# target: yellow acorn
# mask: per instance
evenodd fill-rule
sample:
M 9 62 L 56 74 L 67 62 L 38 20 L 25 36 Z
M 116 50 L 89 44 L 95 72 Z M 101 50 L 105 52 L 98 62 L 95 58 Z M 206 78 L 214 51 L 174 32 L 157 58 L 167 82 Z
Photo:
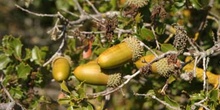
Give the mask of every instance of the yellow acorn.
M 169 76 L 170 73 L 175 72 L 173 71 L 177 68 L 175 67 L 180 67 L 180 62 L 178 59 L 177 62 L 173 63 L 175 62 L 169 62 L 169 59 L 165 57 L 165 58 L 160 59 L 159 61 L 155 62 L 154 63 L 150 65 L 150 69 L 153 73 L 157 73 L 161 75 L 166 77 Z M 151 55 L 147 55 L 139 59 L 139 60 L 135 62 L 135 64 L 138 69 L 144 66 L 148 63 L 149 63 L 156 58 L 155 57 L 153 54 L 149 54 Z
M 137 62 L 136 60 L 135 64 L 138 69 L 142 67 L 148 63 L 155 59 L 155 56 L 151 54 L 149 55 L 148 55 L 141 57 Z
M 73 73 L 77 79 L 81 81 L 89 84 L 100 85 L 106 85 L 112 87 L 114 87 L 120 84 L 121 80 L 121 74 L 119 73 L 111 74 L 107 74 L 103 73 L 100 67 L 97 63 L 93 62 L 89 62 L 89 63 L 81 65 L 76 68 Z
M 220 75 L 215 74 L 209 71 L 207 71 L 206 73 L 208 80 L 207 78 L 208 83 L 212 84 L 214 87 L 218 87 L 219 83 Z M 201 68 L 196 67 L 196 72 L 195 70 L 196 74 L 196 78 L 200 80 L 201 82 L 203 79 L 203 74 L 204 70 Z M 192 61 L 192 62 L 184 66 L 183 69 L 185 72 L 193 72 L 194 68 L 194 61 Z M 192 57 L 188 57 L 185 59 L 185 63 L 186 62 L 192 59 Z
M 52 62 L 52 74 L 53 78 L 57 81 L 62 81 L 67 79 L 69 75 L 70 71 L 71 60 L 70 57 L 66 56 L 57 56 Z
M 97 61 L 101 68 L 108 69 L 110 69 L 115 68 L 128 62 L 132 60 L 132 59 L 134 60 L 140 56 L 143 50 L 143 48 L 140 44 L 140 43 L 137 39 L 133 37 L 131 37 L 124 39 L 123 42 L 114 46 L 109 48 L 102 53 L 100 55 L 97 60 Z

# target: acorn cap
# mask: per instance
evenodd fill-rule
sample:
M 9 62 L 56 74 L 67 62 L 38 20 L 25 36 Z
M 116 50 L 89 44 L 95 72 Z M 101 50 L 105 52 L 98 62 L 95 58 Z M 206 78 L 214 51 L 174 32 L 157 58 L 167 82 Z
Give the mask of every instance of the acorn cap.
M 167 77 L 171 74 L 170 73 L 174 72 L 175 68 L 175 65 L 172 63 L 169 64 L 168 62 L 168 58 L 163 58 L 158 61 L 154 63 L 153 63 L 151 67 L 153 73 L 154 72 L 159 73 L 161 75 L 165 77 Z
M 116 87 L 121 84 L 121 74 L 120 73 L 117 73 L 109 75 L 108 81 L 107 84 L 108 87 Z
M 134 61 L 142 55 L 143 51 L 143 46 L 140 45 L 140 41 L 134 37 L 127 37 L 129 38 L 125 38 L 122 42 L 126 42 L 128 46 L 131 50 L 133 54 L 132 55 L 132 60 Z
M 70 67 L 72 63 L 72 62 L 70 57 L 67 55 L 59 55 L 55 57 L 52 61 L 51 63 L 53 68 L 53 64 L 55 60 L 56 62 L 56 60 L 61 58 L 66 59 L 69 63 Z
M 139 8 L 140 8 L 148 4 L 148 0 L 127 0 L 126 4 L 127 2 L 127 5 L 132 6 L 133 5 Z

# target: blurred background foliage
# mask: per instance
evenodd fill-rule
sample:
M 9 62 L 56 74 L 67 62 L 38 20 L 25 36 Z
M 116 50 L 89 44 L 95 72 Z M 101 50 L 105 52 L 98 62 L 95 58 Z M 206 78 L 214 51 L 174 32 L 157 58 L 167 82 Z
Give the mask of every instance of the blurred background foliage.
M 201 90 L 203 87 L 202 82 L 195 80 L 188 82 L 178 79 L 169 85 L 165 95 L 158 93 L 166 82 L 166 78 L 153 74 L 146 76 L 137 76 L 120 90 L 111 94 L 111 99 L 105 102 L 104 97 L 88 100 L 83 100 L 87 91 L 97 92 L 105 90 L 105 86 L 98 86 L 82 84 L 74 78 L 72 73 L 68 80 L 68 84 L 59 83 L 52 80 L 51 69 L 50 65 L 43 67 L 43 64 L 56 52 L 61 42 L 60 38 L 56 41 L 51 40 L 51 36 L 47 32 L 52 28 L 56 22 L 57 18 L 51 17 L 40 17 L 25 12 L 15 7 L 15 3 L 30 11 L 45 14 L 55 14 L 59 11 L 68 21 L 73 21 L 80 18 L 72 14 L 80 15 L 74 0 L 15 0 L 9 1 L 5 0 L 0 2 L 0 38 L 1 42 L 0 53 L 0 71 L 4 78 L 3 84 L 15 100 L 28 109 L 45 109 L 49 110 L 60 109 L 91 109 L 126 110 L 150 110 L 170 109 L 158 101 L 150 97 L 143 97 L 134 95 L 134 93 L 147 94 L 151 92 L 160 99 L 176 107 L 190 110 L 192 105 L 196 102 L 205 99 L 205 92 Z M 207 18 L 208 14 L 220 20 L 220 0 L 215 0 L 212 6 L 209 6 L 210 0 L 151 0 L 147 0 L 147 5 L 138 9 L 136 16 L 126 17 L 122 15 L 124 11 L 128 12 L 132 9 L 125 4 L 126 0 L 90 0 L 100 13 L 105 13 L 111 11 L 117 11 L 121 14 L 116 17 L 118 21 L 117 28 L 126 29 L 138 30 L 135 34 L 147 45 L 153 49 L 156 49 L 155 37 L 151 29 L 145 24 L 154 24 L 155 32 L 161 47 L 161 51 L 165 52 L 169 50 L 175 50 L 172 44 L 173 38 L 166 41 L 171 33 L 166 30 L 166 25 L 178 24 L 184 27 L 189 37 L 195 40 L 202 49 L 207 49 L 213 46 L 213 36 L 217 36 L 218 24 L 213 20 Z M 115 33 L 112 38 L 102 43 L 102 35 L 98 34 L 93 34 L 92 54 L 88 59 L 84 59 L 82 54 L 87 43 L 73 38 L 69 38 L 64 53 L 70 56 L 73 62 L 72 71 L 78 66 L 96 58 L 102 52 L 109 47 L 120 42 L 120 41 L 129 34 L 125 33 L 119 38 Z M 208 105 L 210 109 L 219 109 L 219 96 L 219 91 L 210 87 L 208 101 L 203 105 Z M 87 20 L 80 24 L 69 28 L 69 30 L 79 27 L 79 31 L 92 32 L 100 31 L 99 26 L 90 20 Z M 220 56 L 211 57 L 208 70 L 217 74 L 220 73 Z M 128 63 L 121 68 L 123 74 L 131 74 L 138 69 L 132 63 Z M 79 4 L 85 12 L 91 15 L 95 13 L 85 0 L 78 0 Z M 0 93 L 0 103 L 8 103 L 10 100 L 1 88 Z M 63 95 L 69 97 L 58 101 L 58 97 Z M 75 35 L 70 31 L 69 36 Z M 184 56 L 180 56 L 180 59 L 184 60 Z M 74 91 L 74 93 L 68 93 L 68 91 Z M 195 36 L 197 32 L 199 35 Z M 194 107 L 197 109 L 201 107 Z M 84 37 L 82 34 L 80 37 Z

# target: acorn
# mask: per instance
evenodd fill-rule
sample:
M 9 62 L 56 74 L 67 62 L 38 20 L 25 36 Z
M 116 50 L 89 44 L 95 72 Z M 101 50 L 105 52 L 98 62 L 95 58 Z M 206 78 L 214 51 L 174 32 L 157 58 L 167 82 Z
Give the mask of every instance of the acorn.
M 69 75 L 70 71 L 71 61 L 70 57 L 65 55 L 66 56 L 58 56 L 53 59 L 52 64 L 52 74 L 53 78 L 57 81 L 62 81 L 67 79 Z
M 215 74 L 209 71 L 206 71 L 207 80 L 209 84 L 212 84 L 216 89 L 219 85 L 219 83 L 220 75 Z M 193 72 L 194 70 L 194 61 L 191 62 L 183 67 L 183 69 L 186 73 Z M 196 67 L 195 71 L 196 73 L 196 78 L 200 80 L 201 81 L 203 81 L 203 74 L 204 70 L 201 68 Z M 193 57 L 186 57 L 185 62 L 187 62 L 194 59 L 191 58 Z
M 73 73 L 78 80 L 88 84 L 99 85 L 106 85 L 110 87 L 115 87 L 119 85 L 121 81 L 121 75 L 120 73 L 108 74 L 103 73 L 99 65 L 93 61 L 91 62 L 90 62 L 86 64 L 81 65 L 76 68 Z
M 134 61 L 135 60 L 142 55 L 143 47 L 141 46 L 139 41 L 134 37 L 129 37 L 125 39 L 121 43 L 109 48 L 102 53 L 100 55 L 97 60 L 97 61 L 101 68 L 108 69 L 110 69 L 118 67 L 132 60 Z
M 179 64 L 181 64 L 179 60 L 176 61 L 178 62 L 172 63 L 174 62 L 169 62 L 169 60 L 166 56 L 165 58 L 163 58 L 159 60 L 158 61 L 153 63 L 150 65 L 150 69 L 153 73 L 157 73 L 165 77 L 167 77 L 171 74 L 169 73 L 173 73 L 175 71 L 176 67 L 180 67 L 181 65 Z M 144 66 L 148 63 L 149 63 L 155 59 L 155 56 L 152 54 L 148 55 L 147 55 L 141 58 L 137 61 L 136 60 L 135 64 L 138 69 Z

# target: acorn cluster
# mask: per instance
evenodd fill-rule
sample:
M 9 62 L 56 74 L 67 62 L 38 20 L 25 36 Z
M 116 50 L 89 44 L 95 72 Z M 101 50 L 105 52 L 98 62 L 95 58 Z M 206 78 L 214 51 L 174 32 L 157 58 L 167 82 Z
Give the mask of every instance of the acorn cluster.
M 130 37 L 126 38 L 120 43 L 109 48 L 100 54 L 98 58 L 95 60 L 79 66 L 73 71 L 73 73 L 78 80 L 83 82 L 85 83 L 97 85 L 106 85 L 109 87 L 114 87 L 118 86 L 121 82 L 121 74 L 118 72 L 112 71 L 112 69 L 116 69 L 124 64 L 130 62 L 128 61 L 133 61 L 138 58 L 142 54 L 143 48 L 140 44 L 140 42 L 134 37 Z
M 73 73 L 76 78 L 80 81 L 86 83 L 96 85 L 105 85 L 109 87 L 117 87 L 121 82 L 121 78 L 122 76 L 119 71 L 113 71 L 116 70 L 121 66 L 129 62 L 134 61 L 137 68 L 141 68 L 141 67 L 145 66 L 148 68 L 144 70 L 145 72 L 152 71 L 153 73 L 157 73 L 167 78 L 170 74 L 175 72 L 176 68 L 180 68 L 180 61 L 178 60 L 176 55 L 169 55 L 156 61 L 148 66 L 145 64 L 155 59 L 155 55 L 148 55 L 144 57 L 140 58 L 137 62 L 136 59 L 138 58 L 142 55 L 143 51 L 143 47 L 140 45 L 140 41 L 134 37 L 127 37 L 129 38 L 125 38 L 122 42 L 107 49 L 98 56 L 98 58 L 85 64 L 79 65 L 78 67 L 74 69 Z M 71 64 L 70 60 L 71 59 L 60 55 L 57 59 L 56 57 L 52 63 L 54 79 L 58 81 L 66 80 L 68 78 Z M 145 62 L 142 61 L 144 60 Z

